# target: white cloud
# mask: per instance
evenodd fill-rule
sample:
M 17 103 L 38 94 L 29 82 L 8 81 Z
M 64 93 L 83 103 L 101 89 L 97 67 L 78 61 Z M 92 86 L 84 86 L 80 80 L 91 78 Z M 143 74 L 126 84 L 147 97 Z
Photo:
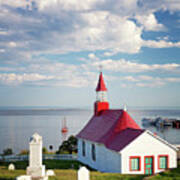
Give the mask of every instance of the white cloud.
M 30 84 L 35 86 L 39 85 L 50 86 L 64 86 L 75 87 L 77 88 L 87 86 L 91 84 L 90 79 L 91 81 L 91 78 L 87 79 L 86 77 L 74 75 L 70 75 L 65 77 L 63 76 L 44 75 L 35 73 L 25 74 L 27 73 L 22 74 L 12 73 L 6 74 L 8 73 L 2 73 L 4 74 L 0 74 L 0 80 L 1 84 L 10 85 L 8 86 L 16 85 L 25 84 L 23 85 Z
M 174 77 L 168 77 L 170 78 L 166 78 L 167 83 L 168 82 L 173 82 L 171 83 L 175 82 L 173 83 L 180 82 L 180 78 Z
M 78 0 L 80 1 L 72 0 L 18 0 L 14 1 L 10 0 L 0 0 L 0 24 L 4 24 L 7 29 L 0 29 L 0 35 L 5 36 L 6 34 L 7 38 L 2 40 L 0 49 L 6 49 L 5 45 L 8 44 L 17 51 L 9 52 L 9 59 L 17 54 L 18 54 L 17 59 L 24 59 L 21 55 L 28 52 L 32 54 L 61 53 L 68 52 L 104 50 L 106 51 L 105 56 L 111 56 L 119 52 L 128 53 L 139 53 L 142 46 L 151 47 L 179 47 L 179 43 L 175 43 L 166 41 L 144 41 L 142 38 L 143 29 L 149 31 L 156 31 L 163 30 L 164 27 L 154 15 L 157 10 L 168 8 L 173 9 L 172 6 L 178 6 L 178 2 L 174 0 L 170 1 L 166 0 L 163 2 L 159 0 L 155 1 L 133 0 Z M 132 19 L 137 19 L 141 26 L 137 25 Z M 1 59 L 5 59 L 8 57 L 4 55 Z
M 15 7 L 26 7 L 26 6 L 28 3 L 28 1 L 22 0 L 18 0 L 14 1 L 10 0 L 0 0 L 0 5 L 7 5 Z
M 117 53 L 114 52 L 106 52 L 105 51 L 104 56 L 112 56 Z
M 87 71 L 85 70 L 83 66 L 79 65 L 73 65 L 56 62 L 51 62 L 47 60 L 48 61 L 42 62 L 29 62 L 29 64 L 26 64 L 26 67 L 20 65 L 22 64 L 17 64 L 16 66 L 12 65 L 11 67 L 0 67 L 0 83 L 6 85 L 12 86 L 13 85 L 27 85 L 29 84 L 35 86 L 62 86 L 75 87 L 77 88 L 90 86 L 94 85 L 94 83 L 96 79 L 97 74 L 93 72 Z
M 102 50 L 111 49 L 117 52 L 137 53 L 140 50 L 141 46 L 142 39 L 141 38 L 141 28 L 137 27 L 135 23 L 134 22 L 109 13 L 104 11 L 101 12 L 96 12 L 83 14 L 82 18 L 84 22 L 86 22 L 87 23 L 85 27 L 82 27 L 78 29 L 67 37 L 67 39 L 63 42 L 68 42 L 70 41 L 74 43 L 73 45 L 71 42 L 73 48 L 79 50 L 77 49 L 86 50 Z
M 75 1 L 51 1 L 43 0 L 35 3 L 42 4 L 42 9 L 49 7 L 49 11 L 44 10 L 42 12 L 37 9 L 36 14 L 32 13 L 30 17 L 26 8 L 27 4 L 20 1 L 10 4 L 10 1 L 3 1 L 2 4 L 6 4 L 10 6 L 25 8 L 24 15 L 16 9 L 8 8 L 1 5 L 0 9 L 6 9 L 8 10 L 0 14 L 0 23 L 4 24 L 8 27 L 13 27 L 6 30 L 11 32 L 11 37 L 13 37 L 13 48 L 17 44 L 22 44 L 21 48 L 17 47 L 17 51 L 23 51 L 27 50 L 36 53 L 60 53 L 87 50 L 93 51 L 94 50 L 112 50 L 116 52 L 138 53 L 141 47 L 142 41 L 141 36 L 142 32 L 141 28 L 136 25 L 132 20 L 114 14 L 109 11 L 98 10 L 84 11 L 74 11 L 76 8 L 82 10 L 91 7 L 101 2 L 97 1 L 82 1 L 82 3 Z M 7 38 L 9 43 L 10 34 Z M 50 11 L 53 15 L 48 13 Z M 52 5 L 56 10 L 51 7 Z
M 42 75 L 35 73 L 37 74 L 21 74 L 9 73 L 11 74 L 3 73 L 5 74 L 0 74 L 0 80 L 3 84 L 12 85 L 16 85 L 26 82 L 31 82 L 45 80 L 49 80 L 53 78 L 52 76 L 48 76 Z
M 178 0 L 164 0 L 164 3 L 163 1 L 162 5 L 165 11 L 166 10 L 175 11 L 179 11 L 180 9 L 180 1 Z
M 9 32 L 3 31 L 0 30 L 0 35 L 7 35 L 8 33 Z
M 94 84 L 95 75 L 92 71 L 102 65 L 104 69 L 112 72 L 135 73 L 150 72 L 154 71 L 179 72 L 180 65 L 175 63 L 163 64 L 154 64 L 150 65 L 145 63 L 140 63 L 133 61 L 128 61 L 124 59 L 116 60 L 109 59 L 101 61 L 95 54 L 90 52 L 88 62 L 81 58 L 81 65 L 74 65 L 57 62 L 46 62 L 45 60 L 34 62 L 37 60 L 32 56 L 57 53 L 58 54 L 70 52 L 88 51 L 92 52 L 98 50 L 103 50 L 105 56 L 111 56 L 119 52 L 128 53 L 139 53 L 142 47 L 159 48 L 180 47 L 180 42 L 172 42 L 165 38 L 162 40 L 143 40 L 143 31 L 157 31 L 164 30 L 164 26 L 158 20 L 155 16 L 157 10 L 165 9 L 175 11 L 179 8 L 180 2 L 174 0 L 170 1 L 166 0 L 162 2 L 161 0 L 154 1 L 142 0 L 58 0 L 18 0 L 14 1 L 10 0 L 0 0 L 0 22 L 5 28 L 0 30 L 1 41 L 0 44 L 0 57 L 1 61 L 10 67 L 1 67 L 0 71 L 11 73 L 9 74 L 1 74 L 1 82 L 8 84 L 17 84 L 30 83 L 54 85 L 63 85 L 75 87 L 82 87 Z M 140 81 L 146 81 L 150 82 L 152 77 L 142 76 L 137 79 L 132 76 L 128 76 L 123 80 L 136 83 L 140 86 L 147 85 Z M 171 78 L 165 82 L 179 81 Z M 113 80 L 115 77 L 106 76 L 108 80 Z M 138 19 L 139 25 L 135 23 L 134 19 Z M 51 82 L 47 82 L 49 77 L 52 77 Z M 157 78 L 155 83 L 161 85 Z
M 140 75 L 142 76 L 138 76 L 139 80 L 150 81 L 154 79 L 153 77 L 145 75 Z
M 11 47 L 16 47 L 18 45 L 14 42 L 12 41 L 8 43 L 8 46 Z
M 31 64 L 31 63 L 25 67 L 21 66 L 3 67 L 0 68 L 0 83 L 3 84 L 12 86 L 13 85 L 23 85 L 44 86 L 65 86 L 78 88 L 83 87 L 91 86 L 95 86 L 97 82 L 97 72 L 93 72 L 91 68 L 91 62 L 86 61 L 86 64 L 78 65 L 72 65 L 61 63 L 47 61 L 47 62 L 41 64 L 38 62 Z M 120 81 L 120 84 L 124 87 L 131 87 L 135 86 L 142 87 L 160 87 L 169 83 L 175 83 L 180 82 L 180 78 L 174 77 L 160 77 L 156 76 L 156 77 L 144 75 L 136 75 L 138 74 L 124 76 L 120 76 L 116 74 L 112 75 L 105 73 L 105 77 L 106 81 Z M 145 71 L 159 71 L 160 70 L 171 71 L 175 68 L 180 67 L 174 64 L 166 64 L 162 65 L 158 64 L 154 65 L 149 65 L 145 64 L 142 66 L 140 64 L 132 62 L 127 62 L 124 60 L 120 60 L 122 64 L 113 64 L 117 68 L 121 67 L 122 68 L 117 70 L 126 74 L 125 75 L 129 72 L 141 73 Z M 105 65 L 103 68 L 106 71 L 107 69 Z M 146 67 L 146 70 L 143 69 L 142 67 Z M 113 68 L 112 71 L 116 71 Z M 7 73 L 1 73 L 5 71 Z M 131 65 L 132 67 L 128 69 Z M 107 70 L 112 70 L 111 68 Z
M 139 23 L 143 26 L 146 31 L 158 31 L 165 30 L 165 26 L 164 28 L 163 24 L 159 24 L 154 14 L 152 12 L 151 14 L 145 15 L 137 15 L 136 18 Z
M 173 63 L 169 64 L 154 64 L 150 65 L 146 64 L 141 64 L 136 62 L 128 61 L 124 59 L 117 60 L 107 59 L 109 60 L 105 60 L 98 62 L 94 62 L 92 65 L 92 66 L 99 67 L 99 65 L 102 65 L 104 70 L 107 70 L 117 72 L 141 72 L 154 71 L 158 70 L 169 71 L 177 70 L 180 66 L 180 64 Z
M 156 40 L 145 40 L 147 41 L 143 41 L 143 46 L 153 48 L 167 48 L 176 47 L 180 48 L 180 42 L 172 42 L 164 40 L 154 41 Z
M 160 87 L 165 85 L 165 83 L 160 81 L 153 81 L 155 82 L 147 83 L 137 83 L 136 86 L 141 87 L 152 87 L 150 88 L 156 87 Z
M 140 76 L 137 76 L 136 80 L 140 82 L 136 83 L 136 86 L 143 87 L 160 87 L 166 85 L 170 83 L 175 83 L 180 82 L 180 78 L 176 77 L 159 77 L 145 76 L 148 78 L 145 78 L 145 79 Z
M 92 60 L 97 61 L 100 59 L 93 53 L 90 53 L 89 55 L 88 53 L 88 57 Z
M 36 1 L 38 5 L 40 10 L 47 10 L 49 8 L 54 8 L 52 9 L 59 7 L 65 10 L 71 10 L 75 11 L 84 10 L 88 10 L 92 8 L 95 3 L 97 3 L 97 0 L 77 0 L 79 1 L 73 0 L 38 0 Z M 99 2 L 100 2 L 104 0 L 99 0 Z
M 89 55 L 88 53 L 88 57 L 91 59 L 95 59 L 96 57 L 94 53 L 90 53 Z
M 161 87 L 166 85 L 170 83 L 175 83 L 180 82 L 180 78 L 178 77 L 161 77 L 155 76 L 155 77 L 153 76 L 141 75 L 139 76 L 128 76 L 120 77 L 121 82 L 122 80 L 123 87 L 132 87 L 136 86 L 141 87 L 152 87 L 150 88 L 157 87 Z
M 5 51 L 5 49 L 0 49 L 0 53 L 4 53 Z
M 126 80 L 132 82 L 137 82 L 138 80 L 138 79 L 132 76 L 127 76 L 121 79 Z

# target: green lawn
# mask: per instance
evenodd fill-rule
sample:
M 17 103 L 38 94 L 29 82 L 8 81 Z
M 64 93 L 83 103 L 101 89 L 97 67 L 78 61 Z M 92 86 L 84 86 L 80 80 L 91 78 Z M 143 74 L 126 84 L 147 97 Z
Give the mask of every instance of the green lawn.
M 123 175 L 116 173 L 118 174 L 112 173 L 102 173 L 94 171 L 93 170 L 90 174 L 91 176 L 90 180 L 142 180 L 144 176 L 128 175 Z M 77 180 L 77 171 L 73 170 L 55 170 L 56 176 L 57 177 L 52 177 L 48 179 L 52 180 Z
M 79 166 L 83 164 L 76 161 L 72 161 L 54 160 L 47 160 L 42 163 L 46 165 L 46 169 L 54 169 L 56 176 L 54 177 L 49 178 L 49 180 L 77 180 L 77 169 L 79 169 Z M 0 180 L 11 180 L 20 175 L 26 174 L 25 170 L 27 166 L 27 162 L 14 162 L 16 169 L 15 171 L 9 171 L 8 172 L 7 167 L 9 163 L 2 163 L 1 161 L 0 166 Z M 141 180 L 146 176 L 142 175 L 124 175 L 116 173 L 102 173 L 95 171 L 91 170 L 91 180 Z M 180 180 L 180 163 L 178 167 L 178 168 L 161 173 L 151 177 L 145 177 L 149 180 Z
M 8 171 L 6 166 L 0 166 L 0 180 L 14 180 L 15 178 L 16 177 L 20 175 L 21 175 L 25 174 L 25 170 L 18 170 L 12 171 Z
M 162 180 L 160 179 L 165 180 L 180 180 L 180 162 L 178 168 L 170 170 L 168 170 L 162 173 L 160 173 L 154 176 L 149 178 L 149 180 Z

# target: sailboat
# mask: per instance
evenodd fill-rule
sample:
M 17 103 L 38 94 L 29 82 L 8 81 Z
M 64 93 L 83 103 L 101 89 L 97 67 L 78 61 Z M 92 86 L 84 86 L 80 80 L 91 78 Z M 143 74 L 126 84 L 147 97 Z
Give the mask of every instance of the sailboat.
M 67 133 L 68 131 L 68 129 L 66 123 L 66 119 L 65 116 L 62 122 L 62 127 L 61 132 L 63 133 Z

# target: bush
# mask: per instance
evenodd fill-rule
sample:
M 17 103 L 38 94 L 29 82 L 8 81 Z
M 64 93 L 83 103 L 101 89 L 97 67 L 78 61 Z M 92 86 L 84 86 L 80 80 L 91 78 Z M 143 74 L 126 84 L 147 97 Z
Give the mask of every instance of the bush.
M 25 150 L 21 150 L 19 154 L 21 155 L 25 155 L 29 154 L 29 150 L 23 149 Z
M 75 153 L 77 153 L 77 138 L 75 136 L 71 136 L 67 139 L 69 140 L 63 141 L 62 145 L 59 146 L 59 150 L 55 153 L 57 154 L 61 154 L 67 152 L 70 154 Z
M 5 149 L 3 151 L 3 155 L 12 155 L 13 154 L 13 150 L 10 148 Z
M 48 154 L 48 151 L 46 147 L 45 148 L 44 146 L 42 150 L 43 154 Z

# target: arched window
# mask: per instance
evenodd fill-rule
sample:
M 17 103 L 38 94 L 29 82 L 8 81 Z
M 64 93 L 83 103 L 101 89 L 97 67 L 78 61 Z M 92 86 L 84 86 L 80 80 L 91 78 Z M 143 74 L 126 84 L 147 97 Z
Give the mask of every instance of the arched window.
M 91 147 L 92 153 L 92 157 L 93 161 L 96 161 L 96 153 L 95 146 L 96 145 L 92 144 L 92 149 Z
M 82 155 L 85 156 L 86 154 L 86 146 L 84 141 L 82 141 Z

